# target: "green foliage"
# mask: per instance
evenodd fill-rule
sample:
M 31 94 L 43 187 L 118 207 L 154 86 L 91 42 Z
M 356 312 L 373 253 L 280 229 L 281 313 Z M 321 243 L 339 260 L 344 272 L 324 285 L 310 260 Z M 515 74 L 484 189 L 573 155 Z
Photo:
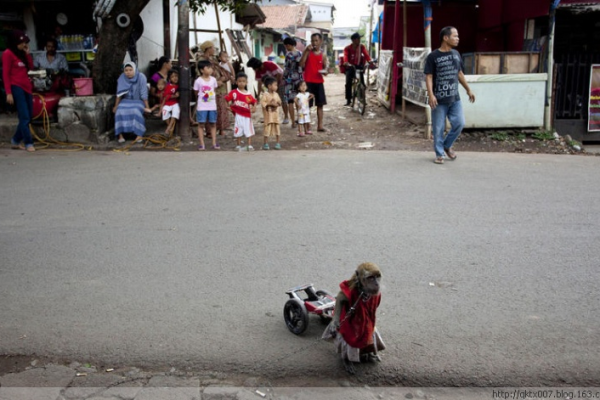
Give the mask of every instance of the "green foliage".
M 572 140 L 568 142 L 568 144 L 570 147 L 579 146 L 581 147 L 581 143 L 579 143 L 579 142 L 575 140 Z
M 524 133 L 520 133 L 515 136 L 517 140 L 522 141 L 524 141 L 526 139 L 526 135 Z
M 257 0 L 188 0 L 190 9 L 190 11 L 195 13 L 202 14 L 206 12 L 207 7 L 212 6 L 216 4 L 220 9 L 234 13 L 241 11 L 246 5 L 250 4 L 257 3 Z M 187 1 L 185 0 L 176 0 L 175 3 L 176 6 L 180 4 L 180 1 Z
M 500 131 L 491 135 L 490 137 L 492 140 L 501 141 L 505 141 L 508 139 L 508 135 L 506 132 Z
M 532 133 L 532 137 L 538 140 L 542 141 L 553 140 L 555 139 L 554 135 L 552 131 L 539 131 L 533 134 Z

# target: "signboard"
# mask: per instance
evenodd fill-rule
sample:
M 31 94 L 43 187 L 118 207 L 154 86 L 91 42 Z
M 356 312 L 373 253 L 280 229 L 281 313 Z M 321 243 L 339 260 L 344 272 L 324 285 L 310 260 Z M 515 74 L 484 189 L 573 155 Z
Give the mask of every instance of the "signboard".
M 588 121 L 588 132 L 600 131 L 600 64 L 591 65 L 590 86 L 589 100 Z
M 385 107 L 390 108 L 390 94 L 392 73 L 393 51 L 389 50 L 381 50 L 378 61 L 377 90 L 377 96 L 379 100 Z
M 426 85 L 426 78 L 424 72 L 426 58 L 431 52 L 431 48 L 415 48 L 403 47 L 403 75 L 402 94 L 404 99 L 427 108 L 429 102 Z

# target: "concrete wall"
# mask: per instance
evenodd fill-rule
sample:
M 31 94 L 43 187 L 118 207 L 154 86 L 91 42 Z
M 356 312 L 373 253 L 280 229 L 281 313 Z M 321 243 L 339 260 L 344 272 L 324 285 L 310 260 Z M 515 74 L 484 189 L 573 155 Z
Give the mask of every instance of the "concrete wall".
M 467 81 L 476 98 L 476 103 L 470 103 L 464 89 L 460 85 L 460 94 L 463 105 L 466 122 L 466 128 L 509 128 L 542 127 L 544 123 L 544 109 L 547 74 L 538 74 L 486 75 L 466 75 Z
M 151 0 L 140 14 L 144 25 L 144 31 L 142 36 L 137 43 L 137 47 L 140 70 L 147 74 L 149 62 L 164 55 L 164 42 L 162 8 L 162 0 Z
M 194 19 L 196 22 L 196 28 L 206 30 L 218 30 L 217 15 L 214 6 L 208 6 L 205 15 L 190 14 L 190 20 L 189 24 L 190 30 L 189 34 L 190 38 L 190 47 L 201 44 L 207 40 L 211 40 L 220 51 L 221 49 L 218 33 L 195 32 L 191 31 L 194 27 Z M 225 31 L 226 29 L 239 30 L 243 30 L 243 25 L 236 23 L 234 15 L 228 12 L 219 11 L 219 17 L 224 45 L 230 56 L 235 55 L 229 39 Z M 175 43 L 177 32 L 177 17 L 176 12 L 171 17 L 171 36 L 173 43 L 171 48 L 175 49 Z M 252 49 L 252 42 L 248 40 L 248 44 Z
M 309 4 L 311 15 L 312 17 L 311 22 L 331 22 L 333 18 L 332 11 L 332 6 L 324 6 L 312 4 Z

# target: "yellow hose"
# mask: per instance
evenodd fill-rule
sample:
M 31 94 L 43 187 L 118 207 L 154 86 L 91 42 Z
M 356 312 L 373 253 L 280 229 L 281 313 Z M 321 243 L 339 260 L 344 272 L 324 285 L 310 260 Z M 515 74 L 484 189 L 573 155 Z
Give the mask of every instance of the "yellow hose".
M 77 143 L 68 143 L 59 141 L 50 136 L 50 119 L 46 107 L 46 103 L 44 97 L 37 93 L 33 95 L 40 97 L 42 104 L 42 111 L 31 119 L 36 119 L 42 116 L 42 126 L 44 134 L 43 138 L 38 135 L 31 122 L 29 126 L 31 132 L 33 136 L 37 141 L 36 146 L 36 150 L 61 151 L 80 151 L 86 148 L 85 144 Z M 63 148 L 51 148 L 51 146 L 60 146 Z M 88 150 L 92 150 L 92 146 L 88 146 Z M 42 145 L 42 147 L 38 146 Z

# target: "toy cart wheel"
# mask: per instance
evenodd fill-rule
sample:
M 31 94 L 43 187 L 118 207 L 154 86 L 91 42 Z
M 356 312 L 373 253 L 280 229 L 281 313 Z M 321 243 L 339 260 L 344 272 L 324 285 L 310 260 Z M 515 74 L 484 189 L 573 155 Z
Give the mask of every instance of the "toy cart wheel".
M 296 299 L 290 299 L 285 303 L 284 310 L 284 319 L 289 330 L 294 334 L 299 335 L 303 333 L 306 329 L 308 325 L 309 319 L 308 313 L 304 304 L 300 300 Z

